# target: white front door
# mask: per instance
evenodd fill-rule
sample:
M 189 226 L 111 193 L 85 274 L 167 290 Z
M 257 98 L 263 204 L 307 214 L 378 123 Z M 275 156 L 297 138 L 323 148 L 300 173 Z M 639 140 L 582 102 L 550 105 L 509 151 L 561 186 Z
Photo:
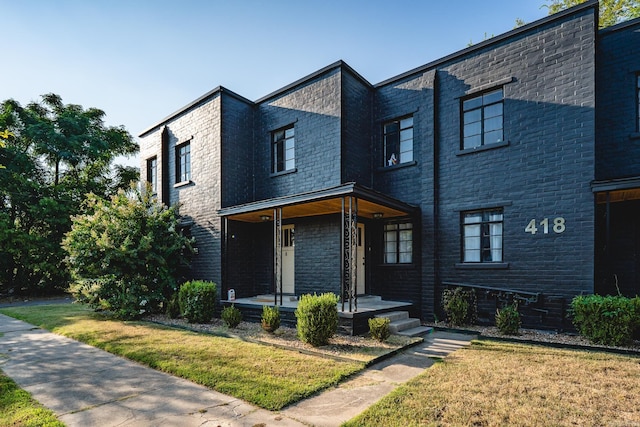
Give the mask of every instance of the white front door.
M 357 236 L 356 265 L 356 287 L 357 295 L 365 295 L 365 282 L 366 277 L 365 260 L 366 249 L 365 240 L 365 228 L 364 224 L 357 224 Z
M 295 254 L 294 225 L 282 225 L 282 293 L 287 294 L 295 294 Z

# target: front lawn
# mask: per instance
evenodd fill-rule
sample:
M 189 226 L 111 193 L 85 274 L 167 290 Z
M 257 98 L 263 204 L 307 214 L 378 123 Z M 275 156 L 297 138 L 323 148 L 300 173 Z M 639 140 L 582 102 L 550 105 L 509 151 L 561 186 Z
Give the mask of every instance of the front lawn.
M 29 393 L 19 388 L 14 381 L 0 373 L 0 426 L 6 426 L 25 427 L 29 426 L 50 427 L 64 427 L 64 424 L 57 420 L 56 416 L 49 410 L 41 406 L 38 402 L 34 401 Z
M 21 307 L 2 309 L 2 313 L 25 321 L 51 331 L 142 363 L 156 369 L 180 376 L 218 391 L 250 402 L 267 409 L 276 410 L 337 383 L 363 368 L 363 363 L 339 361 L 229 338 L 208 335 L 165 327 L 145 322 L 125 322 L 108 319 L 83 305 L 64 305 Z
M 496 341 L 474 341 L 471 347 L 459 350 L 390 394 L 359 416 L 344 425 L 348 427 L 380 425 L 405 427 L 421 425 L 448 426 L 496 426 L 599 425 L 640 426 L 640 357 L 616 355 L 597 351 L 553 349 L 545 346 L 504 343 Z

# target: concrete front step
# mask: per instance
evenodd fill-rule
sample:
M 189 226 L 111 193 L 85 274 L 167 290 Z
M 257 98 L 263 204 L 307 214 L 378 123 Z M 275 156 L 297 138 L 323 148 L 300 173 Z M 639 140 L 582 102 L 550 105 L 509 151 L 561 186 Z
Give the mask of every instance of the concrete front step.
M 419 326 L 412 328 L 403 330 L 396 333 L 396 335 L 406 336 L 410 337 L 414 337 L 423 336 L 429 334 L 433 332 L 433 328 L 424 326 Z
M 389 329 L 392 334 L 397 334 L 402 331 L 420 326 L 421 324 L 419 319 L 411 318 L 400 320 L 393 321 L 389 325 Z
M 412 336 L 412 337 L 425 335 L 431 332 L 432 328 L 425 327 L 421 326 L 420 320 L 415 318 L 410 318 L 408 311 L 393 311 L 376 315 L 376 317 L 383 318 L 390 318 L 389 330 L 391 334 L 407 336 Z
M 375 317 L 382 318 L 387 318 L 391 321 L 389 322 L 394 322 L 400 320 L 408 319 L 409 315 L 408 311 L 391 311 L 393 312 L 388 312 L 376 315 Z

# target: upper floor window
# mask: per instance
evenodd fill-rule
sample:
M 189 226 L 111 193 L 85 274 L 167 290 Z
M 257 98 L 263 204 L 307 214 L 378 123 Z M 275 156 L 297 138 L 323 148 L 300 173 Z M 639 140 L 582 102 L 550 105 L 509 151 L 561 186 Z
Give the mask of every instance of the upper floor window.
M 176 183 L 190 181 L 191 177 L 190 152 L 190 142 L 186 142 L 176 146 Z
M 409 116 L 402 118 L 386 122 L 383 127 L 384 161 L 383 166 L 387 167 L 402 163 L 413 161 L 413 116 Z
M 470 149 L 492 144 L 503 142 L 503 89 L 501 88 L 462 100 L 462 113 L 463 117 L 462 138 L 462 145 L 461 149 Z
M 272 173 L 287 171 L 295 169 L 295 134 L 294 127 L 292 124 L 291 126 L 272 132 Z
M 640 75 L 639 73 L 636 77 L 636 91 L 637 111 L 637 116 L 636 120 L 637 126 L 637 131 L 640 132 Z
M 412 263 L 413 233 L 412 223 L 408 222 L 403 223 L 396 223 L 386 224 L 384 227 L 384 263 L 387 264 Z
M 156 194 L 157 192 L 157 157 L 153 157 L 146 160 L 146 169 L 147 181 L 150 185 L 153 193 Z
M 503 258 L 503 210 L 501 209 L 495 209 L 466 212 L 462 213 L 463 231 L 463 262 L 480 262 L 484 263 L 493 262 L 502 262 Z

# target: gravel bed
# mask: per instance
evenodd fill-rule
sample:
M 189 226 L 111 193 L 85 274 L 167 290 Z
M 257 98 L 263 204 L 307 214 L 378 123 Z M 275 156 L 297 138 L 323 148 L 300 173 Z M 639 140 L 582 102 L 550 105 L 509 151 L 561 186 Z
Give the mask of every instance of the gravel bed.
M 626 347 L 618 346 L 606 346 L 592 343 L 587 339 L 575 333 L 561 333 L 554 331 L 550 331 L 521 328 L 519 335 L 502 335 L 495 326 L 480 326 L 476 325 L 466 326 L 459 328 L 451 326 L 445 322 L 434 323 L 427 325 L 434 327 L 459 329 L 477 332 L 483 337 L 506 338 L 516 341 L 529 341 L 556 345 L 579 346 L 587 348 L 597 348 L 607 350 L 627 351 L 640 353 L 640 341 L 634 341 L 631 345 Z
M 146 317 L 145 320 L 169 326 L 178 327 L 194 331 L 234 337 L 244 340 L 263 343 L 304 352 L 359 361 L 368 362 L 378 357 L 400 349 L 406 346 L 422 340 L 421 338 L 413 338 L 394 336 L 382 343 L 368 337 L 337 334 L 329 340 L 329 344 L 321 347 L 314 347 L 298 339 L 296 328 L 282 326 L 273 333 L 265 332 L 259 323 L 249 322 L 242 322 L 235 328 L 226 327 L 221 319 L 213 319 L 210 323 L 202 324 L 192 324 L 183 319 L 172 319 L 165 315 L 156 314 Z

